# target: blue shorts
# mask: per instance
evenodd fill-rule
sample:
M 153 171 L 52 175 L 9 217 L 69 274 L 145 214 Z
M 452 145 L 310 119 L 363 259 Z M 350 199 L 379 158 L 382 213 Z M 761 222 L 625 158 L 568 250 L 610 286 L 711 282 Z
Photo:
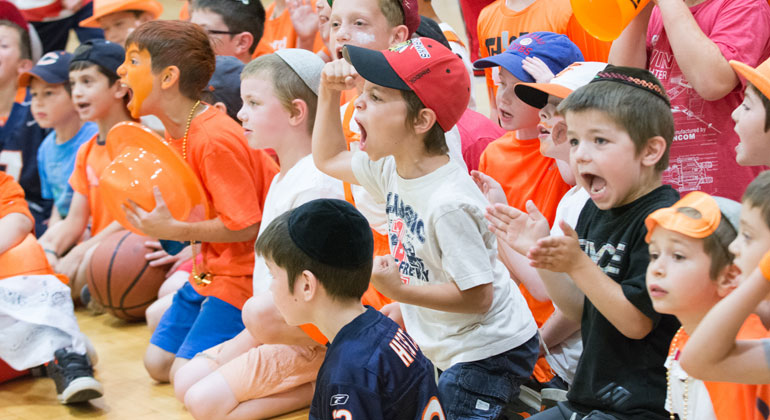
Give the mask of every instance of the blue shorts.
M 242 321 L 241 310 L 218 298 L 203 296 L 196 292 L 189 281 L 175 293 L 172 304 L 162 317 L 149 342 L 181 358 L 191 359 L 198 353 L 237 336 L 245 327 Z
M 527 381 L 532 373 L 539 353 L 539 334 L 535 334 L 530 340 L 512 350 L 478 361 L 455 364 L 439 375 L 438 387 L 439 399 L 448 419 L 498 419 L 507 404 L 518 397 L 521 384 Z

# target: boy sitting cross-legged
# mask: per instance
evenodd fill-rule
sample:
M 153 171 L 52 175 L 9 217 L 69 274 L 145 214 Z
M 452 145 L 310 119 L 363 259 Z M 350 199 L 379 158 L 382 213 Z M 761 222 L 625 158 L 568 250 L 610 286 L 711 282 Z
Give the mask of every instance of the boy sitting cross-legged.
M 449 418 L 497 418 L 506 404 L 518 395 L 520 383 L 531 374 L 537 356 L 538 340 L 536 326 L 522 296 L 508 279 L 503 266 L 497 259 L 495 237 L 487 230 L 482 212 L 487 202 L 464 168 L 450 161 L 444 135 L 457 121 L 465 110 L 470 93 L 468 76 L 461 59 L 439 43 L 427 38 L 416 38 L 381 52 L 348 45 L 343 51 L 347 59 L 327 63 L 322 76 L 318 113 L 313 135 L 313 156 L 319 169 L 339 179 L 364 186 L 386 208 L 391 256 L 377 257 L 372 282 L 384 295 L 399 302 L 405 326 L 426 354 L 443 373 L 439 378 L 439 394 Z M 356 100 L 357 122 L 361 130 L 360 151 L 348 151 L 340 122 L 339 103 L 340 92 L 353 86 L 359 76 L 365 80 L 362 95 Z
M 372 308 L 361 305 L 361 297 L 367 289 L 372 267 L 373 238 L 367 220 L 350 204 L 341 200 L 320 199 L 311 201 L 276 218 L 259 237 L 255 251 L 264 258 L 273 277 L 271 292 L 278 309 L 289 325 L 314 323 L 330 341 L 326 356 L 319 372 L 309 419 L 353 418 L 376 419 L 424 419 L 445 418 L 437 394 L 432 365 L 409 335 L 394 322 Z
M 565 236 L 550 236 L 547 220 L 529 203 L 528 214 L 497 204 L 493 213 L 503 217 L 492 219 L 496 233 L 516 251 L 529 257 L 539 273 L 553 302 L 570 319 L 581 322 L 583 351 L 566 401 L 531 418 L 536 419 L 568 419 L 575 415 L 590 418 L 665 419 L 665 371 L 663 365 L 671 339 L 679 325 L 674 317 L 655 313 L 645 287 L 645 274 L 649 258 L 645 236 L 644 219 L 653 211 L 673 204 L 679 196 L 672 188 L 661 184 L 661 173 L 667 166 L 668 149 L 673 137 L 673 120 L 668 99 L 658 80 L 646 70 L 608 66 L 587 85 L 572 92 L 556 109 L 565 116 L 570 153 L 570 164 L 579 184 L 588 192 L 591 199 L 582 210 L 574 231 L 564 220 L 560 224 Z

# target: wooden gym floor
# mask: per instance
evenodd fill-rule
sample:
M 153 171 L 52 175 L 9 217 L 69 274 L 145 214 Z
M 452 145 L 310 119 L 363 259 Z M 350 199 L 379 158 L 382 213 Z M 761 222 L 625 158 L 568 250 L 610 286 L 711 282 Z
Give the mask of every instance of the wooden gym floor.
M 67 406 L 59 404 L 56 398 L 55 386 L 52 379 L 24 377 L 0 385 L 0 420 L 61 419 L 79 418 L 84 419 L 135 420 L 166 419 L 171 420 L 192 418 L 174 396 L 172 386 L 156 384 L 147 374 L 142 363 L 142 358 L 151 334 L 144 323 L 127 323 L 107 314 L 94 316 L 85 310 L 78 310 L 76 314 L 82 331 L 88 335 L 98 352 L 99 360 L 95 370 L 95 378 L 103 384 L 105 392 L 104 396 L 91 402 Z M 307 419 L 307 409 L 277 418 L 287 420 Z

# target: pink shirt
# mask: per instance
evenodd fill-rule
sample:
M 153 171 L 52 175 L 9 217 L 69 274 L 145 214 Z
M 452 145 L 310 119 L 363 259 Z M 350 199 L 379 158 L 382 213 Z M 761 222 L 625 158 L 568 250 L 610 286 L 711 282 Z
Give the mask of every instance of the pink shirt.
M 469 171 L 478 169 L 481 156 L 488 144 L 504 135 L 507 132 L 494 122 L 482 114 L 467 108 L 456 125 L 460 134 L 462 151 L 463 158 Z
M 732 111 L 743 101 L 744 80 L 722 99 L 708 102 L 698 95 L 685 78 L 676 61 L 664 29 L 660 11 L 656 6 L 650 19 L 647 37 L 648 69 L 661 80 L 671 100 L 675 126 L 675 135 L 670 154 L 669 168 L 663 175 L 664 183 L 670 184 L 681 193 L 695 190 L 739 200 L 745 188 L 764 167 L 743 167 L 737 164 L 735 148 L 739 142 L 731 116 Z M 701 29 L 717 46 L 728 61 L 734 59 L 755 67 L 770 55 L 770 7 L 766 0 L 708 0 L 689 9 Z

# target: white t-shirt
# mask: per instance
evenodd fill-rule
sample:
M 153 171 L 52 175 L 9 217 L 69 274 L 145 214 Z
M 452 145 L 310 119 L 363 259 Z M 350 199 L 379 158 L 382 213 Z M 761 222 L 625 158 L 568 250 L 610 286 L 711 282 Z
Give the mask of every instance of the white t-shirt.
M 670 371 L 670 388 L 668 391 L 672 394 L 667 394 L 665 405 L 665 409 L 678 415 L 681 420 L 717 420 L 708 390 L 702 381 L 689 376 L 681 367 L 678 360 L 674 360 L 674 355 L 669 355 L 665 362 L 665 367 Z M 683 397 L 685 390 L 685 386 L 687 386 L 687 402 L 684 401 Z M 683 417 L 685 413 L 687 418 Z
M 578 330 L 563 341 L 552 348 L 548 348 L 545 356 L 546 360 L 554 372 L 562 379 L 571 384 L 573 381 L 578 362 L 583 350 L 581 332 Z M 551 236 L 563 236 L 563 232 L 559 226 L 559 220 L 565 220 L 573 229 L 576 225 L 580 214 L 585 204 L 590 197 L 586 190 L 578 186 L 573 186 L 562 198 L 557 207 L 554 224 L 550 232 Z
M 357 179 L 379 203 L 384 203 L 388 221 L 391 254 L 399 261 L 402 280 L 413 286 L 420 286 L 453 282 L 463 291 L 480 285 L 492 283 L 494 291 L 493 303 L 486 314 L 465 314 L 440 311 L 413 305 L 400 304 L 406 328 L 424 352 L 439 369 L 445 370 L 457 363 L 481 360 L 517 347 L 533 337 L 537 331 L 537 327 L 522 295 L 509 279 L 506 269 L 497 258 L 496 236 L 488 230 L 483 211 L 488 203 L 467 172 L 457 165 L 450 162 L 429 174 L 415 179 L 403 179 L 397 175 L 394 159 L 389 156 L 373 163 L 364 152 L 357 151 L 352 158 L 352 169 Z
M 364 215 L 369 222 L 371 228 L 383 235 L 387 233 L 387 218 L 380 203 L 371 197 L 370 193 L 362 187 L 358 185 L 351 185 L 351 190 L 355 203 L 356 208 Z M 462 154 L 462 149 L 460 133 L 455 125 L 449 132 L 445 133 L 445 137 L 451 160 L 460 165 L 467 171 L 467 167 Z M 349 122 L 348 129 L 354 133 L 360 134 L 360 129 L 355 121 L 357 110 L 355 110 Z M 350 150 L 355 151 L 359 151 L 359 142 L 352 142 L 350 145 Z M 341 106 L 341 115 L 343 115 L 343 124 L 345 123 L 344 116 L 348 104 Z
M 342 182 L 327 175 L 318 170 L 313 161 L 311 154 L 299 160 L 281 179 L 280 174 L 274 177 L 266 196 L 263 211 L 262 219 L 258 236 L 264 231 L 271 221 L 285 212 L 312 200 L 322 198 L 344 199 L 344 192 Z M 254 294 L 265 292 L 269 289 L 271 276 L 264 261 L 260 256 L 256 256 L 253 274 L 253 284 Z

